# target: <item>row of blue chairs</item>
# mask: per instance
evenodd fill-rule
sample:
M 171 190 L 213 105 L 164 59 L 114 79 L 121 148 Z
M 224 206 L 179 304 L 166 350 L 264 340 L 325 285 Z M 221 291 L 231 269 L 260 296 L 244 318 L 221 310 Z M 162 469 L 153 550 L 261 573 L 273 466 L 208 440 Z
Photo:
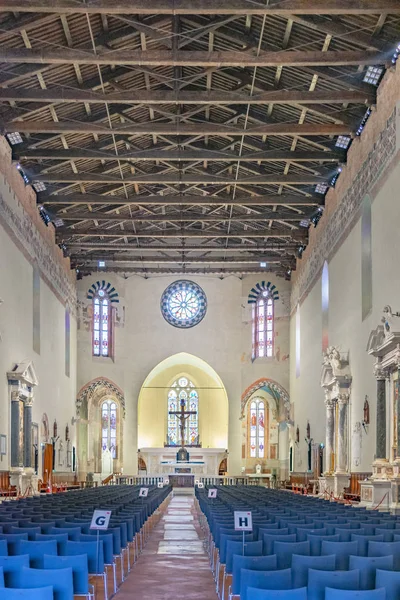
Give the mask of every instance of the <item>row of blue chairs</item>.
M 162 489 L 151 487 L 147 498 L 139 498 L 139 486 L 110 486 L 105 488 L 69 492 L 52 496 L 9 501 L 0 505 L 0 588 L 0 598 L 6 600 L 23 596 L 26 587 L 36 595 L 35 588 L 43 588 L 43 598 L 51 598 L 55 600 L 72 600 L 75 594 L 93 597 L 93 587 L 88 581 L 103 580 L 104 600 L 108 600 L 109 593 L 117 593 L 117 572 L 122 581 L 136 559 L 146 540 L 154 521 L 154 513 L 165 501 L 171 490 L 168 486 Z M 91 517 L 95 509 L 110 510 L 112 514 L 109 529 L 99 532 L 90 530 Z M 108 569 L 112 570 L 113 578 L 109 586 Z
M 380 588 L 380 593 L 394 600 L 396 594 L 400 594 L 400 522 L 395 516 L 309 497 L 304 497 L 283 491 L 256 488 L 219 486 L 216 498 L 208 498 L 208 488 L 196 490 L 196 496 L 201 514 L 201 523 L 206 535 L 210 557 L 210 563 L 216 582 L 216 589 L 221 600 L 240 595 L 241 600 L 248 598 L 247 588 L 251 589 L 251 600 L 256 590 L 267 598 L 277 581 L 285 581 L 284 588 L 293 592 L 301 589 L 303 595 L 314 600 L 325 600 L 325 588 L 336 588 L 342 582 L 357 580 L 350 590 L 356 594 L 375 592 Z M 252 512 L 253 530 L 244 535 L 234 529 L 234 514 L 236 510 Z M 392 583 L 387 590 L 383 583 L 385 578 Z M 322 587 L 316 596 L 316 581 Z M 330 572 L 329 576 L 323 575 L 319 578 L 318 573 Z

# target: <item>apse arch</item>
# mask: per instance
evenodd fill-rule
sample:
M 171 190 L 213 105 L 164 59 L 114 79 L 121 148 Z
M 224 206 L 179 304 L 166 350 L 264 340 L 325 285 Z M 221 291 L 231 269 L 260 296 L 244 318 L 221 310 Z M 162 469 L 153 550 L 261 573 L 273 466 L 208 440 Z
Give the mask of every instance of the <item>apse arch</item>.
M 202 359 L 190 353 L 180 352 L 166 358 L 153 367 L 143 382 L 138 397 L 138 448 L 162 448 L 167 442 L 168 391 L 173 382 L 179 377 L 185 376 L 194 383 L 199 397 L 199 433 L 200 443 L 203 448 L 228 448 L 228 432 L 229 406 L 227 393 L 224 385 L 219 375 L 211 365 Z

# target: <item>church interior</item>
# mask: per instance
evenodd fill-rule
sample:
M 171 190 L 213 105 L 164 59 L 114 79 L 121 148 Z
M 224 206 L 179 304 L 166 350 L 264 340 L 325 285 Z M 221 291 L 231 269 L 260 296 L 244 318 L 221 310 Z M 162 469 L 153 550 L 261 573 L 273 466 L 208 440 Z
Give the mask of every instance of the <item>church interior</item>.
M 337 600 L 396 600 L 400 594 L 400 433 L 400 201 L 400 0 L 0 0 L 0 485 L 0 599 L 69 600 L 79 594 L 104 599 L 140 594 L 143 600 L 167 600 L 171 598 L 235 600 Z

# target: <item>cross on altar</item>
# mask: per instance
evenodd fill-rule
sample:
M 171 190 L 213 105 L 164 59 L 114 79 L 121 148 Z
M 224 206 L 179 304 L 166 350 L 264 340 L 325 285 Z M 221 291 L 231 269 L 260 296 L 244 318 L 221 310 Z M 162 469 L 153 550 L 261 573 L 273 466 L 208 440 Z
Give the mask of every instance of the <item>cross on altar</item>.
M 169 415 L 176 415 L 180 422 L 181 447 L 184 448 L 185 444 L 185 423 L 188 418 L 192 415 L 198 414 L 195 411 L 185 411 L 185 400 L 181 398 L 180 405 L 180 411 L 169 411 Z

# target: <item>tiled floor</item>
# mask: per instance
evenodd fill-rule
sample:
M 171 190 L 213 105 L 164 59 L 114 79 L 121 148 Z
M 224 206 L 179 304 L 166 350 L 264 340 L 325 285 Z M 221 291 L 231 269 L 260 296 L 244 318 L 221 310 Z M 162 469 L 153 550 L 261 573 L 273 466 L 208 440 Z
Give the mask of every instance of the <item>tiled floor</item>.
M 180 495 L 172 498 L 164 516 L 159 522 L 150 536 L 142 554 L 116 597 L 117 600 L 125 600 L 135 598 L 143 600 L 216 600 L 215 586 L 210 569 L 208 557 L 203 546 L 203 537 L 194 506 L 194 497 Z

